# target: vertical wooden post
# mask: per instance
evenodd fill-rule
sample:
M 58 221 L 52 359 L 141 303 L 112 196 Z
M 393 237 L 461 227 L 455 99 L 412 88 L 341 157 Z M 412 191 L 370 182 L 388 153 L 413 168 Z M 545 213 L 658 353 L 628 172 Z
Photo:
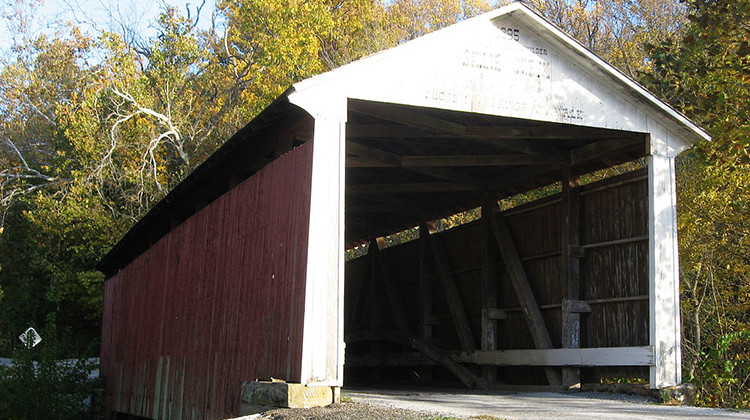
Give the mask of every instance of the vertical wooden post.
M 308 250 L 305 289 L 304 330 L 302 348 L 301 383 L 331 386 L 343 386 L 344 346 L 344 318 L 343 307 L 345 250 L 344 245 L 345 130 L 345 120 L 316 115 L 314 128 L 309 228 L 308 233 Z
M 446 297 L 458 338 L 463 351 L 471 352 L 476 350 L 476 345 L 461 297 L 458 290 L 453 273 L 448 262 L 447 255 L 441 242 L 439 237 L 428 235 L 427 242 L 433 257 L 438 272 L 442 287 Z
M 370 248 L 374 258 L 373 263 L 377 265 L 379 269 L 379 273 L 382 281 L 378 283 L 384 287 L 388 297 L 392 314 L 397 327 L 401 331 L 405 333 L 409 332 L 408 322 L 401 297 L 395 277 L 385 262 L 380 246 Z M 381 243 L 378 240 L 378 245 Z
M 553 348 L 551 338 L 531 287 L 521 260 L 519 256 L 507 222 L 501 213 L 488 219 L 496 242 L 503 258 L 505 265 L 528 325 L 535 344 L 539 349 L 549 349 Z M 557 386 L 561 385 L 561 378 L 559 372 L 551 367 L 546 367 L 545 372 L 550 385 Z M 495 209 L 496 203 L 492 208 Z
M 368 291 L 370 307 L 369 329 L 379 330 L 383 329 L 384 317 L 383 310 L 385 302 L 384 302 L 381 284 L 378 280 L 380 271 L 379 262 L 377 256 L 380 251 L 380 247 L 385 245 L 381 237 L 370 242 L 368 253 L 370 261 L 370 274 Z M 383 342 L 379 341 L 373 341 L 369 343 L 370 350 L 370 354 L 375 355 L 383 353 Z M 383 372 L 382 369 L 375 368 L 370 370 L 369 375 L 372 380 L 377 381 L 381 380 Z
M 497 276 L 495 264 L 495 257 L 497 253 L 496 246 L 491 239 L 491 231 L 489 218 L 493 216 L 493 206 L 490 205 L 489 200 L 485 200 L 481 208 L 481 221 L 480 225 L 481 245 L 480 293 L 481 305 L 481 335 L 480 342 L 481 350 L 498 350 L 497 318 L 490 316 L 490 311 L 497 308 L 498 299 L 497 294 Z M 497 381 L 497 367 L 482 367 L 482 375 L 485 380 L 491 383 Z
M 378 281 L 380 269 L 379 266 L 379 262 L 376 256 L 379 251 L 378 245 L 375 241 L 371 241 L 369 247 L 368 254 L 370 265 L 370 274 L 367 291 L 368 291 L 370 307 L 368 328 L 373 329 L 383 329 L 383 303 L 381 295 L 381 291 L 380 282 Z
M 427 246 L 427 235 L 429 235 L 428 229 L 425 224 L 420 224 L 419 229 L 419 270 L 420 274 L 419 283 L 420 307 L 420 336 L 427 342 L 432 342 L 433 325 L 432 320 L 433 315 L 432 307 L 433 282 L 428 269 L 427 255 L 428 251 Z M 420 369 L 420 380 L 424 382 L 428 382 L 432 380 L 433 366 L 425 366 Z
M 571 301 L 577 301 L 580 297 L 581 284 L 580 279 L 580 262 L 578 253 L 573 251 L 580 245 L 580 213 L 579 190 L 579 179 L 571 173 L 571 166 L 566 166 L 563 170 L 561 200 L 561 243 L 563 296 L 561 318 L 562 316 L 562 348 L 580 348 L 581 344 L 580 339 L 581 328 L 580 321 L 580 313 L 572 310 Z M 580 388 L 580 368 L 563 367 L 562 372 L 562 386 L 572 388 Z
M 654 347 L 655 363 L 650 369 L 650 388 L 659 388 L 681 384 L 681 353 L 678 258 L 677 243 L 675 176 L 674 158 L 657 154 L 649 156 L 648 171 L 649 199 L 649 296 L 650 318 L 650 345 Z

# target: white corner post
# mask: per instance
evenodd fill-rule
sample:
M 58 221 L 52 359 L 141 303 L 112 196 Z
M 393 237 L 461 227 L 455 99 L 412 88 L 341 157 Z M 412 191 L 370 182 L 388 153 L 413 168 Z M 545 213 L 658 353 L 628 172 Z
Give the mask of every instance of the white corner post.
M 652 151 L 648 164 L 649 208 L 649 276 L 650 344 L 654 351 L 654 363 L 650 368 L 650 388 L 655 389 L 681 384 L 681 340 L 680 317 L 679 273 L 676 208 L 675 169 L 674 157 L 660 151 Z
M 337 100 L 296 92 L 290 95 L 290 101 L 306 110 L 314 119 L 312 178 L 306 280 L 302 354 L 301 383 L 310 386 L 327 386 L 337 388 L 343 386 L 344 342 L 343 332 L 344 314 L 344 229 L 345 145 L 346 99 Z

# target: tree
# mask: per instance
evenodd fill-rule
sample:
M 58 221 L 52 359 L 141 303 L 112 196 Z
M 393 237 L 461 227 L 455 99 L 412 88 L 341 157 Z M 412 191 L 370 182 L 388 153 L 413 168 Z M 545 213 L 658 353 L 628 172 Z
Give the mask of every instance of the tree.
M 571 35 L 589 49 L 596 53 L 631 77 L 637 78 L 641 72 L 648 70 L 650 65 L 645 48 L 648 43 L 659 43 L 682 32 L 686 19 L 686 8 L 677 0 L 530 0 L 529 4 L 536 8 L 555 24 Z
M 491 9 L 490 3 L 484 0 L 394 0 L 387 8 L 388 32 L 393 42 L 397 43 L 410 40 L 487 11 Z M 501 4 L 506 2 L 498 2 Z
M 373 21 L 380 11 L 378 3 L 362 1 L 336 3 L 322 2 L 223 2 L 218 12 L 227 15 L 223 33 L 216 26 L 204 31 L 196 29 L 195 21 L 167 7 L 156 22 L 158 37 L 145 41 L 100 29 L 95 36 L 88 36 L 75 26 L 61 24 L 53 35 L 32 36 L 25 31 L 31 24 L 18 25 L 13 57 L 0 69 L 0 132 L 4 141 L 0 146 L 0 179 L 3 195 L 2 218 L 9 221 L 0 237 L 0 285 L 6 296 L 0 311 L 0 331 L 12 337 L 31 323 L 42 326 L 47 313 L 56 313 L 60 324 L 79 331 L 78 351 L 84 351 L 98 337 L 103 277 L 93 266 L 128 228 L 206 157 L 292 83 L 338 62 L 370 52 L 363 37 L 355 41 L 353 35 L 373 30 Z M 15 20 L 27 23 L 35 10 L 20 0 Z M 361 12 L 369 17 L 362 22 L 355 17 Z
M 62 26 L 54 36 L 17 36 L 24 41 L 15 47 L 15 57 L 1 69 L 0 133 L 5 141 L 0 148 L 0 178 L 3 195 L 2 220 L 11 220 L 0 236 L 1 264 L 0 283 L 6 298 L 0 310 L 0 329 L 12 336 L 31 322 L 42 326 L 47 313 L 58 313 L 61 324 L 79 331 L 79 350 L 89 347 L 99 334 L 102 275 L 94 270 L 94 265 L 114 243 L 147 209 L 236 129 L 245 109 L 241 106 L 243 83 L 236 77 L 226 77 L 228 67 L 206 50 L 213 45 L 211 36 L 195 33 L 192 23 L 168 8 L 160 19 L 160 37 L 150 45 L 148 58 L 123 42 L 120 36 L 104 31 L 94 40 L 72 26 Z
M 750 180 L 750 26 L 750 0 L 724 2 L 709 0 L 689 0 L 690 24 L 683 38 L 649 46 L 655 71 L 643 80 L 648 86 L 707 129 L 713 135 L 713 141 L 701 143 L 678 161 L 678 223 L 680 243 L 685 362 L 688 378 L 698 383 L 700 402 L 709 405 L 724 405 L 748 408 L 750 403 L 750 287 L 750 197 L 747 190 Z

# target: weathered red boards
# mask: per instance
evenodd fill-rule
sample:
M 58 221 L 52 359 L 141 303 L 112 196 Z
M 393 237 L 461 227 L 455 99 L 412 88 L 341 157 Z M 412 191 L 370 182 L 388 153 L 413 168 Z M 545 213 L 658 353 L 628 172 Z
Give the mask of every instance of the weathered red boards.
M 300 381 L 301 352 L 304 299 L 312 144 L 306 144 L 282 156 L 178 226 L 105 283 L 101 374 L 105 379 L 107 410 L 154 418 L 219 418 L 234 415 L 240 406 L 240 390 L 243 381 L 271 377 Z

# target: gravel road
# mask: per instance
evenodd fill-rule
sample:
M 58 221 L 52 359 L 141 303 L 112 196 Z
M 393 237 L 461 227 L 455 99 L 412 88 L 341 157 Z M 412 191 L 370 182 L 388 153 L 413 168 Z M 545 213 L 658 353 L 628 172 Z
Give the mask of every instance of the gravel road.
M 750 412 L 744 412 L 698 407 L 674 406 L 656 404 L 647 397 L 618 394 L 588 392 L 566 393 L 541 392 L 533 393 L 509 393 L 432 390 L 428 391 L 360 390 L 344 392 L 352 401 L 395 408 L 437 413 L 447 416 L 464 417 L 485 415 L 511 420 L 543 419 L 558 420 L 570 420 L 586 418 L 603 419 L 647 419 L 651 420 L 698 419 L 750 419 Z
M 252 415 L 230 420 L 419 420 L 433 418 L 438 414 L 425 413 L 409 410 L 371 405 L 363 403 L 351 402 L 335 404 L 326 407 L 310 408 L 304 409 L 300 408 L 292 409 L 277 409 L 260 414 Z
M 277 409 L 257 415 L 242 417 L 234 420 L 417 420 L 459 418 L 486 420 L 527 420 L 630 419 L 663 420 L 689 419 L 693 420 L 750 419 L 750 412 L 694 407 L 658 405 L 647 397 L 627 395 L 589 392 L 567 393 L 539 392 L 489 392 L 434 390 L 344 390 L 344 403 L 325 407 L 305 409 Z

